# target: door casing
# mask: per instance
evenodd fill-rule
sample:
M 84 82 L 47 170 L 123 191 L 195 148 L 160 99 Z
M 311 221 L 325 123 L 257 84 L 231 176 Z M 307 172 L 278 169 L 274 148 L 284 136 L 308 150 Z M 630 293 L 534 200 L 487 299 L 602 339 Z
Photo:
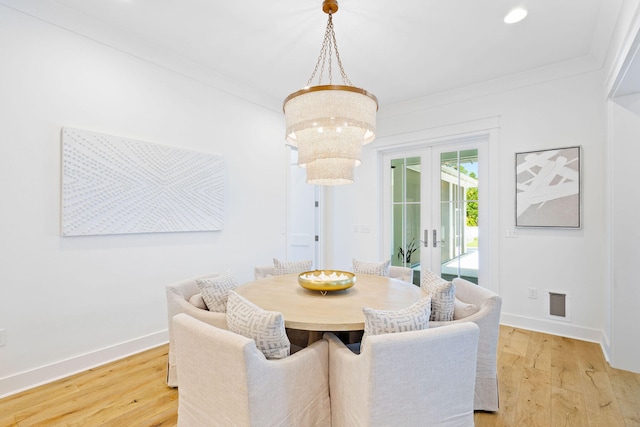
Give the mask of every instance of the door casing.
M 421 212 L 421 265 L 426 266 L 436 274 L 440 274 L 440 247 L 433 248 L 433 229 L 437 230 L 437 240 L 441 239 L 440 232 L 441 228 L 440 219 L 440 152 L 463 150 L 477 147 L 479 160 L 479 192 L 480 196 L 479 209 L 479 217 L 482 225 L 479 230 L 479 249 L 480 253 L 478 282 L 483 286 L 489 282 L 490 267 L 489 262 L 490 243 L 486 236 L 490 235 L 491 222 L 483 220 L 489 217 L 489 174 L 484 173 L 489 170 L 489 160 L 488 153 L 490 137 L 487 133 L 477 135 L 461 137 L 440 138 L 432 140 L 426 140 L 379 150 L 382 196 L 381 202 L 382 216 L 382 255 L 385 260 L 391 256 L 391 213 L 390 170 L 389 163 L 392 158 L 407 157 L 421 157 L 422 170 L 428 168 L 436 173 L 423 173 L 421 188 L 421 201 L 423 208 Z M 428 230 L 428 237 L 427 248 L 424 244 L 424 230 Z M 424 203 L 428 203 L 426 210 Z

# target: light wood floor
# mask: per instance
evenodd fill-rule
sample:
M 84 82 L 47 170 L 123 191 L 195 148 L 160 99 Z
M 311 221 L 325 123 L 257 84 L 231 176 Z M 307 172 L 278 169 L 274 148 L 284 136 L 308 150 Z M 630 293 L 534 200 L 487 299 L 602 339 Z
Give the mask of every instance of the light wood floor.
M 476 426 L 566 426 L 591 427 L 640 426 L 640 375 L 609 368 L 598 345 L 591 343 L 502 326 L 500 332 L 498 363 L 500 395 L 500 410 L 496 413 L 475 413 Z M 167 387 L 165 382 L 167 345 L 46 385 L 0 400 L 0 426 L 175 426 L 177 421 L 178 390 Z

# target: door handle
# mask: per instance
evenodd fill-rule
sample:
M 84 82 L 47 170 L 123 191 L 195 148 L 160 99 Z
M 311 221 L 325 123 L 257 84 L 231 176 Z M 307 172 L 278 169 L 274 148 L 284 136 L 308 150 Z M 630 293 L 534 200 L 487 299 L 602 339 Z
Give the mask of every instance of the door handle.
M 424 237 L 423 241 L 424 247 L 428 247 L 428 229 L 424 229 Z
M 433 229 L 433 247 L 436 248 L 437 246 L 437 230 L 435 229 Z

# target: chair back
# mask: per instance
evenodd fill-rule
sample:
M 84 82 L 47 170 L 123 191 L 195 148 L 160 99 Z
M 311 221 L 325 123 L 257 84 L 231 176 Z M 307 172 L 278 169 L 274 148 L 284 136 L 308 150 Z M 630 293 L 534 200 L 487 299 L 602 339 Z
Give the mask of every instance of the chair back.
M 331 365 L 330 378 L 333 426 L 350 426 L 354 425 L 373 426 L 408 425 L 449 426 L 472 426 L 474 422 L 473 412 L 477 346 L 479 331 L 476 324 L 467 323 L 426 330 L 369 336 L 361 354 L 356 355 L 330 338 L 330 355 Z
M 410 267 L 394 266 L 389 266 L 389 277 L 396 278 L 409 283 L 413 283 L 413 271 Z
M 272 265 L 262 265 L 260 266 L 255 266 L 254 269 L 254 276 L 256 280 L 276 275 L 275 274 L 275 267 Z
M 308 425 L 321 426 L 330 425 L 330 404 L 328 386 L 328 346 L 326 341 L 321 340 L 287 358 L 278 360 L 267 360 L 252 339 L 207 324 L 183 313 L 174 317 L 174 324 L 179 382 L 178 426 L 253 426 L 260 425 L 297 426 Z
M 172 284 L 166 285 L 165 289 L 166 293 L 169 339 L 169 348 L 167 370 L 167 384 L 171 387 L 177 387 L 178 385 L 173 324 L 172 320 L 175 315 L 182 313 L 186 313 L 195 318 L 203 321 L 209 324 L 222 328 L 227 328 L 225 313 L 210 312 L 210 311 L 198 308 L 189 302 L 190 298 L 200 292 L 195 280 L 218 276 L 217 272 L 210 274 L 180 281 Z

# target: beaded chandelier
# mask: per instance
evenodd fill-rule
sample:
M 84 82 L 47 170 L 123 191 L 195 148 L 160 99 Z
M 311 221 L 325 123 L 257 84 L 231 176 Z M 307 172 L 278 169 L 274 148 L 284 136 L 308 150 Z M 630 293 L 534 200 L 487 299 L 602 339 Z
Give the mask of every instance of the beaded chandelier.
M 288 144 L 298 148 L 298 165 L 305 168 L 307 173 L 306 183 L 320 185 L 339 185 L 353 183 L 354 168 L 360 165 L 362 146 L 374 140 L 376 128 L 376 115 L 378 104 L 375 96 L 363 89 L 353 86 L 345 73 L 339 53 L 333 26 L 332 15 L 338 11 L 338 3 L 334 0 L 324 0 L 323 11 L 328 14 L 328 21 L 320 53 L 313 72 L 304 88 L 291 94 L 285 99 L 283 108 L 286 122 L 286 139 Z M 332 57 L 334 52 L 342 79 L 343 85 L 333 85 L 332 80 Z M 328 84 L 321 84 L 326 66 L 328 73 Z M 318 75 L 318 84 L 310 87 L 315 75 Z

